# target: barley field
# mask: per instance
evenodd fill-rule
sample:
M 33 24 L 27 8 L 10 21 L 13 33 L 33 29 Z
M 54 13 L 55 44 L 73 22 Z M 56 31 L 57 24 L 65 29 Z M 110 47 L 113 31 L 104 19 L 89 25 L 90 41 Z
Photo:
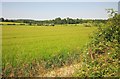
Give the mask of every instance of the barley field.
M 84 45 L 88 42 L 89 42 L 89 37 L 97 27 L 85 27 L 82 25 L 74 25 L 70 24 L 72 25 L 65 25 L 47 26 L 11 26 L 7 26 L 7 25 L 2 27 L 2 62 L 3 74 L 6 76 L 24 76 L 26 75 L 27 77 L 30 69 L 26 70 L 26 71 L 21 69 L 23 68 L 24 69 L 29 68 L 25 66 L 25 64 L 30 66 L 31 62 L 32 64 L 34 60 L 39 63 L 40 62 L 43 60 L 48 60 L 57 55 L 63 53 L 67 58 L 66 54 L 71 53 L 79 52 Z M 18 71 L 23 71 L 27 74 L 17 73 L 19 74 L 15 73 Z M 19 67 L 20 69 L 17 68 Z

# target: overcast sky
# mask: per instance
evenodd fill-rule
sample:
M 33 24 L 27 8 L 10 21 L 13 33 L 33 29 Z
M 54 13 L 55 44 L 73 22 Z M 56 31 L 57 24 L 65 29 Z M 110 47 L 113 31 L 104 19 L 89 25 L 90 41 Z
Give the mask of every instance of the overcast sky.
M 35 2 L 35 1 L 38 1 L 36 0 L 33 2 L 30 1 L 34 1 L 32 0 L 29 0 L 29 2 L 24 2 L 21 0 L 23 2 L 17 2 L 14 0 L 2 0 L 2 17 L 10 19 L 34 19 L 38 20 L 53 19 L 57 17 L 65 18 L 68 17 L 75 18 L 79 18 L 96 19 L 103 19 L 108 18 L 107 15 L 106 10 L 104 9 L 112 8 L 116 10 L 118 10 L 118 4 L 117 0 L 113 2 L 112 0 L 109 0 L 109 3 L 108 0 L 101 0 L 101 2 L 94 2 L 94 0 L 92 0 L 88 2 L 75 2 L 76 0 L 74 2 L 70 2 L 70 1 L 74 1 L 73 0 L 69 0 L 69 2 Z M 16 0 L 18 1 L 20 0 Z M 50 0 L 52 1 L 54 0 Z M 59 1 L 61 0 L 57 0 Z M 80 0 L 82 1 L 84 0 Z M 89 0 L 85 0 L 87 1 Z M 107 2 L 104 2 L 105 1 Z

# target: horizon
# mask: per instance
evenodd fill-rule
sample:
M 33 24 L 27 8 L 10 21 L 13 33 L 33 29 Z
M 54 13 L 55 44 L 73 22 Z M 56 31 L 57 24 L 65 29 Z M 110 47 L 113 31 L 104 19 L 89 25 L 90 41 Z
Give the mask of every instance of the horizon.
M 10 19 L 2 17 L 0 17 L 0 18 L 4 18 L 4 20 L 8 20 L 6 19 L 11 20 L 29 20 L 40 21 L 51 20 L 55 20 L 57 18 L 66 19 L 71 17 L 66 17 L 64 18 L 58 17 L 51 19 L 46 19 L 42 20 L 38 19 L 29 19 L 25 18 L 19 19 L 20 18 L 14 19 L 15 18 Z M 76 19 L 89 20 L 107 20 L 109 18 L 102 19 L 104 18 L 100 19 L 102 18 L 91 18 L 93 19 L 89 18 L 70 18 L 72 19 Z
M 108 19 L 108 15 L 106 10 L 104 9 L 113 8 L 114 10 L 118 10 L 118 3 L 116 2 L 2 2 L 2 17 L 8 19 L 24 19 L 41 20 L 50 20 L 54 19 L 58 17 L 62 18 L 66 18 L 68 17 L 74 19 L 78 19 L 76 18 L 83 19 Z

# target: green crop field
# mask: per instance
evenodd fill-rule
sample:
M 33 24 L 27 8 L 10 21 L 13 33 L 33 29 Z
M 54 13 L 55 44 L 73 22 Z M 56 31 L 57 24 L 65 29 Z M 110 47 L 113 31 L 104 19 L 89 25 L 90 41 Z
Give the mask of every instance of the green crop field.
M 82 25 L 57 25 L 53 27 L 53 26 L 43 27 L 43 26 L 22 26 L 3 26 L 2 29 L 2 62 L 2 67 L 5 73 L 4 74 L 8 75 L 13 71 L 9 68 L 23 67 L 22 65 L 25 63 L 30 64 L 33 60 L 40 61 L 43 59 L 48 60 L 53 56 L 54 56 L 61 53 L 75 53 L 72 51 L 80 51 L 81 48 L 89 41 L 89 37 L 92 33 L 98 27 L 85 27 Z
M 17 25 L 24 24 L 25 26 L 25 23 L 21 23 L 13 22 L 0 22 L 0 25 Z

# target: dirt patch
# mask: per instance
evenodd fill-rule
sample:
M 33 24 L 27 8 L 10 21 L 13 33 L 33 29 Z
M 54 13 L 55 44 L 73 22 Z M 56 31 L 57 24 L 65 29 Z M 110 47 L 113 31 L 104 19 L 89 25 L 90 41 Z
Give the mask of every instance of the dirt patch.
M 77 64 L 72 65 L 68 66 L 65 66 L 61 68 L 55 69 L 51 71 L 49 71 L 46 73 L 42 75 L 38 75 L 38 77 L 71 77 L 75 71 L 81 67 L 81 64 L 79 63 Z

